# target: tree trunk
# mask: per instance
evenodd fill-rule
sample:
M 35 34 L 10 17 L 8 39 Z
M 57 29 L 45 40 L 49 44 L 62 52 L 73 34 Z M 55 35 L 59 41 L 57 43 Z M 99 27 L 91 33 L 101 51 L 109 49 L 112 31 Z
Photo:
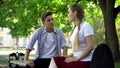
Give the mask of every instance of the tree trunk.
M 19 47 L 19 37 L 16 37 L 16 43 L 15 46 L 17 50 Z
M 116 31 L 115 22 L 115 18 L 113 18 L 113 15 L 109 13 L 106 13 L 105 17 L 104 21 L 105 19 L 104 23 L 105 21 L 104 25 L 105 23 L 105 38 L 106 42 L 109 46 L 112 52 L 114 60 L 116 61 L 116 60 L 120 59 L 119 56 L 120 58 L 119 52 L 119 48 L 118 37 Z
M 114 10 L 115 12 L 114 7 L 115 0 L 107 1 L 109 0 L 99 0 L 99 3 L 103 13 L 105 28 L 105 38 L 106 42 L 109 46 L 111 50 L 113 57 L 115 61 L 120 60 L 120 55 L 119 46 L 117 32 L 116 33 L 115 19 L 116 18 L 114 14 Z

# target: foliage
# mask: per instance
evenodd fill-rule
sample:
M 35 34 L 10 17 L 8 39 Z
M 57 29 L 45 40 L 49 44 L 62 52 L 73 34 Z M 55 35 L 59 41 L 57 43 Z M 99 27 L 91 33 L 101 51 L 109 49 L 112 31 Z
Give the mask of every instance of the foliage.
M 80 4 L 82 4 L 85 10 L 85 20 L 92 24 L 95 29 L 95 33 L 97 38 L 100 39 L 99 37 L 101 37 L 101 42 L 104 39 L 104 34 L 103 36 L 104 31 L 103 18 L 100 7 L 94 3 L 94 0 L 63 0 L 3 0 L 3 2 L 0 6 L 0 27 L 6 28 L 4 27 L 6 27 L 10 29 L 11 30 L 10 33 L 12 36 L 13 37 L 26 37 L 35 30 L 40 27 L 42 27 L 42 24 L 40 18 L 41 13 L 45 11 L 52 11 L 54 13 L 55 23 L 55 27 L 57 27 L 63 30 L 65 32 L 63 33 L 68 33 L 71 29 L 73 25 L 69 21 L 68 23 L 67 12 L 68 14 L 67 10 L 70 4 L 72 4 L 78 1 L 79 1 Z M 119 3 L 119 1 L 117 0 L 117 3 Z M 119 20 L 119 19 L 120 18 L 116 19 Z M 99 43 L 101 43 L 100 42 L 96 42 Z M 117 5 L 119 4 L 115 4 Z M 103 29 L 100 29 L 101 28 Z M 103 32 L 100 32 L 101 31 Z
M 40 16 L 42 12 L 47 11 L 52 11 L 54 13 L 55 23 L 55 27 L 61 28 L 64 32 L 65 33 L 70 31 L 72 26 L 74 26 L 68 22 L 67 15 L 67 10 L 69 5 L 76 2 L 75 0 L 42 0 L 44 1 L 40 0 L 31 0 L 33 1 L 27 0 L 4 0 L 3 3 L 0 8 L 1 12 L 0 10 L 0 17 L 1 15 L 0 20 L 1 18 L 0 22 L 0 26 L 4 28 L 5 27 L 9 28 L 11 30 L 10 33 L 12 36 L 13 37 L 21 37 L 25 36 L 26 37 L 36 29 L 37 29 L 37 28 L 42 26 L 42 24 L 40 20 Z M 94 23 L 92 19 L 93 17 L 93 12 L 96 7 L 95 4 L 93 7 L 93 4 L 83 0 L 82 2 L 81 0 L 81 4 L 85 7 L 86 11 L 85 10 L 86 14 L 86 21 L 88 21 L 92 24 Z M 89 12 L 91 13 L 86 13 Z
M 55 23 L 56 27 L 62 28 L 64 32 L 70 31 L 69 30 L 70 26 L 69 25 L 66 20 L 67 20 L 67 12 L 66 14 L 67 10 L 67 6 L 69 3 L 70 2 L 67 0 L 58 0 L 60 1 L 56 0 L 4 0 L 1 6 L 0 7 L 0 20 L 1 18 L 0 22 L 0 26 L 2 27 L 6 27 L 10 29 L 11 30 L 10 35 L 11 33 L 12 37 L 23 36 L 27 37 L 26 36 L 30 35 L 31 32 L 39 27 L 43 26 L 42 25 L 40 20 L 40 14 L 45 11 L 53 11 L 55 18 Z M 66 23 L 69 26 L 65 27 Z M 71 2 L 72 2 L 74 1 L 69 1 Z M 65 3 L 67 4 L 64 4 Z
M 10 29 L 11 30 L 10 33 L 12 36 L 13 37 L 21 37 L 25 36 L 26 37 L 36 29 L 37 29 L 37 28 L 42 26 L 42 24 L 40 20 L 40 14 L 45 11 L 52 11 L 54 13 L 55 23 L 55 27 L 61 28 L 64 32 L 65 33 L 70 31 L 72 26 L 74 26 L 68 22 L 67 15 L 67 10 L 69 5 L 76 2 L 75 0 L 47 0 L 49 1 L 45 0 L 31 0 L 33 1 L 27 0 L 4 0 L 3 3 L 0 8 L 1 12 L 0 10 L 0 17 L 1 15 L 0 20 L 1 18 L 0 22 L 0 26 L 2 27 L 6 27 Z M 85 7 L 86 11 L 85 11 L 87 16 L 86 17 L 86 21 L 88 21 L 92 24 L 94 23 L 92 19 L 93 17 L 93 11 L 95 7 L 96 9 L 96 5 L 92 6 L 92 2 L 91 4 L 86 1 L 81 1 L 81 4 Z M 89 13 L 86 12 L 91 12 Z
M 116 28 L 118 37 L 119 43 L 120 41 L 120 26 L 119 28 L 120 22 L 120 15 L 119 13 L 116 19 Z

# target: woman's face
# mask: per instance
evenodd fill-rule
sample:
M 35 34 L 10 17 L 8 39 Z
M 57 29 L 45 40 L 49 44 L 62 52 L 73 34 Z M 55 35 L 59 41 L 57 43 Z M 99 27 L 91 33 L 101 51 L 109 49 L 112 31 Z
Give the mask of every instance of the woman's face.
M 73 22 L 75 18 L 75 14 L 69 7 L 68 12 L 68 18 L 70 22 Z

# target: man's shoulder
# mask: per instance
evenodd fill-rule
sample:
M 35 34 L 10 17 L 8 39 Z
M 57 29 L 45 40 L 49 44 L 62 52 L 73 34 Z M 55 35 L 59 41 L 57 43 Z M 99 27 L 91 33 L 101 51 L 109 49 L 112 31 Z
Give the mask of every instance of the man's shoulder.
M 38 35 L 42 33 L 44 29 L 43 27 L 39 27 L 41 28 L 37 28 L 35 32 L 35 33 L 39 34 Z
M 44 29 L 44 27 L 39 27 L 38 30 Z
M 44 29 L 44 27 L 40 27 L 35 31 L 40 31 Z
M 53 29 L 61 30 L 62 29 L 56 28 Z
M 62 30 L 58 28 L 54 28 L 56 32 L 61 32 Z

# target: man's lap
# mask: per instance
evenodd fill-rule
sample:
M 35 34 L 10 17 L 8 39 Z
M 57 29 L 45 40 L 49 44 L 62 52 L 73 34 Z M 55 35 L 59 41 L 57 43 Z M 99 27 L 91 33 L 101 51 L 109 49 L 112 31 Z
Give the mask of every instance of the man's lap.
M 33 61 L 35 65 L 35 68 L 48 68 L 51 60 L 50 58 L 38 58 Z

